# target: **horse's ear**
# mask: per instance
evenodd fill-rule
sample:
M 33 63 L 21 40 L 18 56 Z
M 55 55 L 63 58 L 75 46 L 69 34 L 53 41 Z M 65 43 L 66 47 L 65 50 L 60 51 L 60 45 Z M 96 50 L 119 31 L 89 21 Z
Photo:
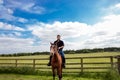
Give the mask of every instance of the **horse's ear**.
M 52 42 L 49 43 L 52 45 Z

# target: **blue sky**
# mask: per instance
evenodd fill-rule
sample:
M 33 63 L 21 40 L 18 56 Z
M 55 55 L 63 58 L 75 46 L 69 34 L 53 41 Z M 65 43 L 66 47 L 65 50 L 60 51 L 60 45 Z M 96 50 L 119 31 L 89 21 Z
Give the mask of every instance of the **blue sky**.
M 65 43 L 65 50 L 68 49 L 74 49 L 93 48 L 114 47 L 120 47 L 120 27 L 119 29 L 120 23 L 117 21 L 120 21 L 120 0 L 0 0 L 0 53 L 9 53 L 26 52 L 47 51 L 49 51 L 49 42 L 54 42 L 52 41 L 56 40 L 56 35 L 59 34 L 62 36 L 62 39 Z

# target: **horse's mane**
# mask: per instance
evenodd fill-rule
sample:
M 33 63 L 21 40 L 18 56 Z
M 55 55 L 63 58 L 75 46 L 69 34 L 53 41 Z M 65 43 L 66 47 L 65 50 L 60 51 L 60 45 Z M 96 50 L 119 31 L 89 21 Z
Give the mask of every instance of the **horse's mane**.
M 54 57 L 56 63 L 58 61 L 58 57 L 56 53 L 53 55 Z
M 58 55 L 59 55 L 58 53 L 58 49 L 57 44 L 53 44 L 55 45 L 55 54 L 54 55 L 56 63 L 58 60 Z

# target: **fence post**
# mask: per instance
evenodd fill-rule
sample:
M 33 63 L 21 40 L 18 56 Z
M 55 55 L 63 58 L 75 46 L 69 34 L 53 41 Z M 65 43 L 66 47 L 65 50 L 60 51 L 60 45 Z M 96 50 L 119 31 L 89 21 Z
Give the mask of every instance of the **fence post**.
M 115 57 L 117 58 L 117 64 L 119 75 L 120 73 L 120 56 Z
M 35 71 L 35 59 L 33 59 L 33 68 Z
M 19 60 L 15 59 L 15 67 L 19 66 L 17 64 L 17 61 Z
M 81 73 L 83 73 L 83 58 L 80 58 L 81 62 Z
M 110 59 L 111 65 L 112 70 L 113 68 L 113 56 L 111 56 Z

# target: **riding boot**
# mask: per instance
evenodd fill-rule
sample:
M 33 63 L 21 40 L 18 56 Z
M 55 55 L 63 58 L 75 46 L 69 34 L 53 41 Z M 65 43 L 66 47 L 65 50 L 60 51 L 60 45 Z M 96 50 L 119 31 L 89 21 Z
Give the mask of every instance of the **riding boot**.
M 49 61 L 47 65 L 50 66 L 51 66 L 51 62 L 52 56 L 50 56 Z
M 62 67 L 65 68 L 65 59 L 66 58 L 62 57 Z

